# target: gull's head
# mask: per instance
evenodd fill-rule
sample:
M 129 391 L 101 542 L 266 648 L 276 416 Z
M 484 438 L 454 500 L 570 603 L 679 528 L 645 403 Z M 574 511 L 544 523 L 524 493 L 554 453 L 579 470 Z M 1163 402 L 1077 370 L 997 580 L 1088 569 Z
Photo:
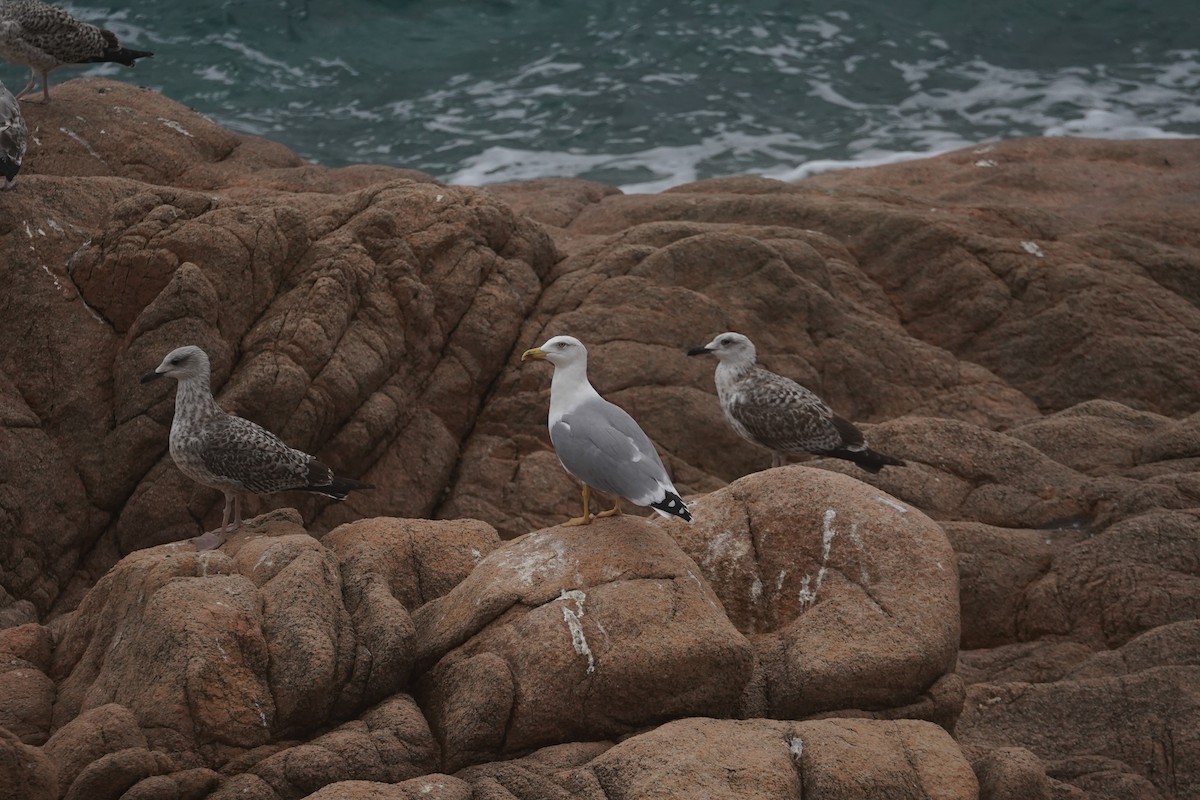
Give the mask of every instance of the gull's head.
M 687 352 L 689 356 L 709 354 L 715 355 L 722 362 L 727 362 L 735 364 L 746 363 L 753 364 L 756 359 L 756 350 L 750 339 L 742 334 L 734 332 L 726 332 L 718 335 L 706 345 L 692 348 Z
M 529 349 L 524 352 L 521 361 L 528 359 L 547 360 L 557 367 L 586 361 L 586 349 L 580 340 L 570 336 L 555 336 L 546 341 L 542 346 Z
M 209 374 L 210 366 L 207 354 L 199 347 L 192 345 L 176 348 L 168 354 L 157 368 L 146 373 L 140 378 L 140 382 L 144 384 L 161 377 L 171 377 L 181 381 L 202 377 L 207 378 Z

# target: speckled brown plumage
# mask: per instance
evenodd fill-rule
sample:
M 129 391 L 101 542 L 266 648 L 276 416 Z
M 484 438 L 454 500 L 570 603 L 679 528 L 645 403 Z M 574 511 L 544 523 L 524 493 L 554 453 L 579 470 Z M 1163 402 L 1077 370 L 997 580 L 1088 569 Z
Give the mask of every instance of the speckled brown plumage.
M 869 472 L 877 472 L 884 466 L 903 466 L 904 462 L 873 450 L 867 444 L 861 431 L 850 422 L 833 413 L 830 407 L 813 392 L 790 379 L 757 366 L 754 344 L 742 334 L 727 332 L 717 336 L 707 345 L 690 349 L 689 355 L 714 354 L 719 360 L 715 377 L 719 400 L 728 421 L 738 434 L 779 454 L 809 453 L 850 460 Z
M 136 59 L 154 55 L 148 51 L 133 50 L 122 47 L 115 34 L 110 31 L 79 20 L 62 10 L 38 0 L 0 0 L 0 56 L 13 63 L 31 67 L 30 81 L 17 97 L 24 97 L 33 90 L 39 75 L 42 80 L 44 101 L 49 102 L 48 73 L 61 65 L 98 62 L 114 62 L 133 67 Z
M 372 488 L 369 484 L 335 476 L 331 469 L 312 456 L 289 446 L 272 433 L 246 419 L 226 413 L 215 401 L 210 391 L 210 363 L 205 351 L 195 346 L 184 346 L 171 352 L 156 369 L 142 376 L 142 383 L 164 376 L 177 378 L 178 386 L 169 442 L 171 457 L 183 473 L 199 483 L 222 491 L 227 499 L 221 531 L 228 533 L 236 530 L 241 521 L 240 493 L 247 491 L 262 494 L 293 490 L 317 493 L 343 501 L 350 490 Z M 234 511 L 234 521 L 230 528 L 231 506 Z

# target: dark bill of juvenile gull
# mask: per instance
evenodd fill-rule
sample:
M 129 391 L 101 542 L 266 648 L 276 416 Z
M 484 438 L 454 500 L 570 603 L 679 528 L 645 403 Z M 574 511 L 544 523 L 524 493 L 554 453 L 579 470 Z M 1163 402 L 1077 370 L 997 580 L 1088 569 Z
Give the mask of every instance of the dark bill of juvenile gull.
M 190 345 L 177 348 L 167 355 L 159 366 L 140 377 L 143 384 L 162 377 L 175 378 L 178 382 L 174 416 L 170 432 L 169 449 L 174 462 L 185 475 L 206 486 L 222 491 L 226 500 L 221 528 L 193 539 L 199 549 L 210 549 L 218 546 L 241 525 L 241 492 L 265 494 L 283 491 L 307 491 L 343 501 L 351 490 L 375 488 L 369 484 L 334 475 L 331 469 L 312 456 L 288 446 L 275 435 L 249 420 L 226 413 L 215 401 L 210 391 L 210 363 L 207 354 L 199 347 Z
M 5 179 L 0 189 L 6 190 L 11 188 L 21 167 L 27 144 L 28 132 L 18 101 L 4 85 L 0 82 L 0 174 Z
M 906 462 L 870 449 L 860 429 L 838 415 L 814 393 L 792 380 L 757 366 L 755 347 L 749 338 L 739 333 L 727 332 L 717 336 L 707 345 L 690 348 L 688 356 L 711 354 L 718 358 L 715 379 L 720 403 L 729 423 L 743 438 L 772 450 L 774 467 L 784 464 L 783 454 L 806 453 L 849 460 L 868 472 L 877 473 L 885 466 L 904 466 Z
M 152 52 L 128 49 L 122 46 L 113 32 L 79 20 L 67 12 L 38 0 L 0 0 L 0 56 L 11 63 L 31 67 L 30 81 L 17 96 L 23 98 L 33 91 L 40 75 L 42 82 L 43 102 L 49 102 L 48 75 L 50 71 L 65 64 L 112 62 L 132 67 L 137 59 L 153 56 Z
M 590 492 L 594 490 L 614 498 L 613 507 L 594 516 L 605 517 L 621 514 L 621 498 L 640 506 L 648 506 L 664 517 L 676 516 L 691 523 L 693 517 L 677 492 L 651 440 L 626 411 L 601 397 L 587 379 L 587 350 L 577 338 L 557 335 L 541 346 L 526 350 L 521 358 L 547 360 L 554 366 L 548 424 L 552 444 L 564 469 L 582 484 L 583 515 L 569 520 L 563 525 L 583 525 L 591 523 Z

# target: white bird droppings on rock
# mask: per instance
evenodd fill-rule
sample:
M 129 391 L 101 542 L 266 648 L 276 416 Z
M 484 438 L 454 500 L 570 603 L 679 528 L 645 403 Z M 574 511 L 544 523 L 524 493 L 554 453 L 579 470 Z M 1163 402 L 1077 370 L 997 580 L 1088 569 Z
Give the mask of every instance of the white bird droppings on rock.
M 799 764 L 803 753 L 804 747 L 802 739 L 798 736 L 791 736 L 788 741 L 788 747 L 795 762 Z
M 894 509 L 902 513 L 906 513 L 910 510 L 905 505 L 891 498 L 880 495 L 873 498 L 878 502 Z
M 575 610 L 571 609 L 566 603 L 562 606 L 563 616 L 571 636 L 573 646 L 577 653 L 586 657 L 588 662 L 587 673 L 591 674 L 595 672 L 595 661 L 585 636 L 581 620 L 585 613 L 583 605 L 587 595 L 579 589 L 567 591 L 562 590 L 558 599 L 566 601 L 575 601 Z

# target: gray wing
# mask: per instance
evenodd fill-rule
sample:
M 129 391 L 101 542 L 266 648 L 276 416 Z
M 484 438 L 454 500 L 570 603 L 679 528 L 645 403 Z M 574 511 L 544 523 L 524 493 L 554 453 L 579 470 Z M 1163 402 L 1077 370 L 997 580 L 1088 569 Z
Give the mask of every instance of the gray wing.
M 652 442 L 627 412 L 611 403 L 602 399 L 586 402 L 571 413 L 564 415 L 550 430 L 551 439 L 561 463 L 576 478 L 600 492 L 624 498 L 635 504 L 644 506 L 663 500 L 666 492 L 674 490 L 665 468 Z
M 313 457 L 290 447 L 276 436 L 255 423 L 236 416 L 226 415 L 217 420 L 205 431 L 201 455 L 205 467 L 215 475 L 241 484 L 245 489 L 258 493 L 268 493 L 308 487 L 310 483 L 310 464 L 316 461 Z
M 28 132 L 18 101 L 7 88 L 0 84 L 0 173 L 10 178 L 15 176 L 21 165 L 26 148 Z
M 828 405 L 812 392 L 794 381 L 763 369 L 756 369 L 739 384 L 737 392 L 725 410 L 731 421 L 749 439 L 777 451 L 820 453 L 856 443 L 846 439 L 857 433 L 857 444 L 861 444 L 861 434 L 852 426 L 834 415 Z

